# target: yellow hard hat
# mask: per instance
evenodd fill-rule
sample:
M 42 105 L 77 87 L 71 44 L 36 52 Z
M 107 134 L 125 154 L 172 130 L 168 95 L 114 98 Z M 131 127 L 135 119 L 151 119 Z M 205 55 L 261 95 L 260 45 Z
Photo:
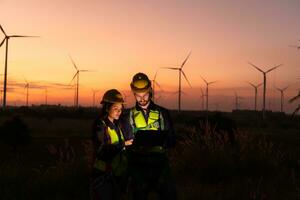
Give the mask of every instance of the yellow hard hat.
M 106 91 L 102 98 L 101 102 L 100 102 L 101 104 L 108 103 L 120 103 L 124 104 L 124 100 L 121 93 L 117 90 L 116 89 L 112 89 L 107 91 Z
M 151 88 L 151 82 L 147 76 L 146 74 L 140 72 L 140 73 L 135 74 L 133 77 L 131 84 L 130 84 L 132 91 L 137 92 L 145 92 L 150 90 Z

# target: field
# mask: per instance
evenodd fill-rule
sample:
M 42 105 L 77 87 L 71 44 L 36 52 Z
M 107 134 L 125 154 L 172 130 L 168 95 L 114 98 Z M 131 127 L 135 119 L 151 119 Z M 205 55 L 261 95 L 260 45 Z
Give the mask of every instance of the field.
M 288 116 L 281 113 L 267 113 L 267 119 L 263 123 L 259 113 L 248 111 L 235 111 L 231 113 L 208 113 L 187 111 L 179 113 L 171 111 L 176 131 L 177 141 L 176 147 L 169 152 L 174 177 L 177 185 L 178 199 L 291 199 L 300 199 L 300 118 Z M 69 108 L 38 108 L 11 108 L 5 111 L 1 111 L 0 118 L 1 127 L 0 154 L 0 195 L 2 199 L 89 199 L 89 175 L 92 162 L 91 133 L 91 125 L 99 110 L 88 108 L 83 108 L 76 110 Z M 27 132 L 19 136 L 7 136 L 5 132 L 8 123 L 17 117 L 29 128 Z M 154 193 L 151 199 L 155 199 Z

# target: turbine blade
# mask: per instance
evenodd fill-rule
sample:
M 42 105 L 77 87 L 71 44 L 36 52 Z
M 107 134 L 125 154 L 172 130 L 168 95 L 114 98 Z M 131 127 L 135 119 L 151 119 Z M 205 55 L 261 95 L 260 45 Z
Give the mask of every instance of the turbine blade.
M 186 80 L 190 87 L 192 88 L 192 87 L 188 79 L 187 78 L 187 77 L 182 69 L 181 72 Z
M 167 69 L 176 70 L 180 70 L 180 68 L 176 68 L 168 67 L 163 67 L 163 69 Z
M 215 83 L 219 81 L 213 81 L 208 83 L 209 85 Z
M 300 109 L 300 105 L 298 105 L 298 106 L 295 110 L 292 115 L 295 115 Z
M 191 50 L 188 55 L 182 64 L 180 68 L 182 69 L 188 59 L 191 54 Z
M 275 69 L 282 65 L 281 63 L 280 65 L 278 65 L 266 71 L 266 73 L 270 72 Z
M 288 101 L 291 103 L 293 102 L 300 97 L 300 94 L 299 94 Z
M 2 41 L 0 45 L 0 48 L 2 46 L 6 39 L 6 36 Z
M 70 55 L 69 56 L 74 67 L 78 72 L 78 69 L 74 61 Z
M 265 73 L 265 72 L 250 62 L 247 63 L 249 64 L 258 70 L 263 73 Z
M 4 30 L 0 24 L 0 28 L 4 35 L 7 36 Z
M 205 83 L 208 84 L 208 83 L 200 74 L 200 76 Z
M 249 82 L 246 82 L 255 88 L 256 86 L 253 84 Z
M 281 90 L 285 91 L 289 86 L 286 86 L 286 87 Z
M 203 89 L 201 88 L 200 87 L 201 91 L 201 95 L 204 96 Z
M 159 88 L 159 89 L 163 91 L 162 86 L 161 88 L 160 83 L 159 85 L 157 81 L 154 81 L 154 85 L 155 83 Z
M 157 69 L 153 79 L 154 82 L 156 79 L 157 74 L 159 69 Z
M 79 72 L 97 72 L 94 70 L 79 70 Z
M 69 84 L 70 86 L 72 82 L 75 78 L 79 72 L 80 71 L 77 71 L 70 82 Z
M 11 35 L 7 37 L 40 37 L 38 36 L 32 36 L 18 35 Z

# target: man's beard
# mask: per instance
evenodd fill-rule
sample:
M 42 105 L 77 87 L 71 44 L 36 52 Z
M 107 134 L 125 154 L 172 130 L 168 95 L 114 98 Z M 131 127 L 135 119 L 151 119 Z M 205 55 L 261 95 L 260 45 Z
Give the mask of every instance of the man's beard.
M 140 101 L 139 100 L 138 105 L 142 107 L 146 106 L 149 102 L 149 100 L 147 101 Z

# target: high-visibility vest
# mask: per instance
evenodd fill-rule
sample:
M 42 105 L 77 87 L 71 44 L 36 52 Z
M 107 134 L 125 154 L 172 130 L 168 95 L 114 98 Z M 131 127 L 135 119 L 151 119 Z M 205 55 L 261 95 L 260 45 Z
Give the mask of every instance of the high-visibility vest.
M 156 110 L 150 110 L 148 118 L 148 120 L 146 121 L 142 112 L 144 111 L 140 111 L 135 108 L 133 108 L 132 111 L 133 123 L 132 123 L 134 127 L 134 133 L 135 133 L 139 130 L 161 130 L 163 125 L 162 124 L 164 123 L 160 123 L 160 112 Z
M 133 119 L 130 120 L 132 120 L 131 123 L 133 127 L 133 129 L 134 135 L 137 131 L 142 130 L 162 130 L 164 129 L 164 125 L 161 114 L 158 110 L 152 110 L 150 109 L 148 118 L 147 122 L 142 112 L 144 111 L 142 111 L 137 110 L 135 107 L 130 111 L 132 111 L 131 115 Z M 163 153 L 164 152 L 164 148 L 161 146 L 156 146 L 149 149 L 149 152 Z
M 124 153 L 122 151 L 113 158 L 111 163 L 108 163 L 99 159 L 96 159 L 96 161 L 94 165 L 94 169 L 95 168 L 102 171 L 111 171 L 117 176 L 121 175 L 126 169 L 127 165 L 127 159 Z M 109 137 L 108 143 L 114 145 L 119 144 L 119 143 L 124 141 L 124 137 L 120 128 L 118 126 L 121 138 L 120 136 L 120 141 L 116 130 L 106 125 L 104 121 L 101 122 L 106 126 L 106 132 Z

